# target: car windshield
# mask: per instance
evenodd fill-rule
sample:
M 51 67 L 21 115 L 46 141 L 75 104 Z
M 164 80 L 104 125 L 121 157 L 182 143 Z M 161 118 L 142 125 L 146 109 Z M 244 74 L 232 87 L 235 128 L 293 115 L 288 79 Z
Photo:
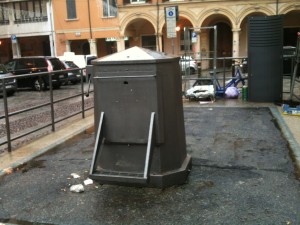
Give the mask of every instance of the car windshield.
M 4 65 L 2 64 L 0 64 L 0 74 L 7 74 L 8 72 Z
M 63 63 L 58 59 L 56 58 L 50 58 L 49 60 L 51 63 L 53 67 L 53 70 L 59 70 L 64 69 Z
M 71 68 L 80 68 L 72 61 L 65 61 L 66 64 Z

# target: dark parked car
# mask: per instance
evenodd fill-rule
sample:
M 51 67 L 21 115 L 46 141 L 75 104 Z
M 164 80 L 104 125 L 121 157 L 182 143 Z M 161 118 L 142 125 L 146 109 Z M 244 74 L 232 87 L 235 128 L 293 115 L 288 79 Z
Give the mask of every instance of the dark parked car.
M 0 78 L 7 78 L 5 79 L 0 79 L 0 95 L 4 94 L 3 93 L 3 82 L 5 83 L 5 87 L 6 89 L 7 95 L 13 95 L 15 92 L 17 88 L 16 78 L 8 78 L 13 75 L 12 74 L 8 72 L 4 65 L 2 64 L 0 64 Z
M 80 70 L 76 71 L 74 71 L 66 73 L 68 74 L 68 81 L 73 84 L 76 84 L 80 82 L 81 80 L 81 74 Z M 80 68 L 72 61 L 66 61 L 62 60 L 62 62 L 64 65 L 66 70 L 74 69 L 78 69 Z
M 6 68 L 14 75 L 32 74 L 30 76 L 19 78 L 17 79 L 17 83 L 18 87 L 31 87 L 35 90 L 39 91 L 44 90 L 49 86 L 49 76 L 45 75 L 41 76 L 35 75 L 35 73 L 48 72 L 59 71 L 63 71 L 60 73 L 56 73 L 52 75 L 52 80 L 53 88 L 60 89 L 61 84 L 67 81 L 67 73 L 65 72 L 65 68 L 63 64 L 59 59 L 55 57 L 45 56 L 35 56 L 33 57 L 25 57 L 17 58 L 13 59 L 5 64 Z

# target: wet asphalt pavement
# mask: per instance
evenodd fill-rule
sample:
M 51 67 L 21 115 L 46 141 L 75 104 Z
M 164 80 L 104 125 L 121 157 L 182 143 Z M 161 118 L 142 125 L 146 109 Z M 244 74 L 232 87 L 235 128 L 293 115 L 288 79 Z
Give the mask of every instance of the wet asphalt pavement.
M 74 184 L 82 183 L 87 178 L 94 146 L 94 131 L 89 131 L 76 137 L 46 154 L 36 159 L 9 175 L 0 178 L 0 223 L 23 224 L 27 225 L 40 224 L 87 225 L 114 224 L 233 224 L 300 224 L 300 182 L 295 173 L 293 162 L 289 155 L 288 143 L 283 137 L 269 108 L 190 107 L 184 107 L 185 118 L 187 150 L 192 156 L 193 167 L 186 185 L 169 187 L 165 189 L 141 188 L 94 184 L 86 186 L 84 193 L 76 193 L 70 192 L 69 187 Z M 81 176 L 77 179 L 71 178 L 71 173 L 76 173 Z

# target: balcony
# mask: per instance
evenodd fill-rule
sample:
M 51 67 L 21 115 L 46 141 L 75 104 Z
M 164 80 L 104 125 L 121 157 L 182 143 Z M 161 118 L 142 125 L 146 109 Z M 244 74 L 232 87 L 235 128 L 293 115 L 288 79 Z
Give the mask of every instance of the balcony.
M 9 20 L 3 19 L 4 20 L 0 20 L 0 25 L 8 25 L 9 24 Z
M 48 17 L 46 16 L 43 16 L 39 17 L 25 17 L 17 19 L 14 20 L 14 24 L 30 23 L 43 22 L 48 21 Z

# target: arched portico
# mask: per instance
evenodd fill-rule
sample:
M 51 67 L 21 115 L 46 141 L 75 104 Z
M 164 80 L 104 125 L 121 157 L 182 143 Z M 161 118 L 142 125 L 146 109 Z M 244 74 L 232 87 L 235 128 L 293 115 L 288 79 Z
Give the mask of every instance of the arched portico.
M 267 13 L 266 15 L 264 10 L 264 12 L 260 12 L 251 10 L 247 10 L 248 14 L 245 14 L 238 26 L 240 27 L 239 40 L 239 50 L 240 48 L 239 55 L 241 57 L 246 57 L 248 53 L 248 17 L 253 16 L 267 16 Z
M 201 29 L 200 37 L 201 53 L 201 58 L 209 58 L 213 57 L 215 53 L 214 50 L 215 48 L 217 57 L 228 57 L 232 56 L 232 45 L 233 41 L 232 32 L 232 20 L 227 17 L 226 15 L 217 13 L 208 13 L 206 18 L 202 21 L 200 25 Z M 216 26 L 217 38 L 217 46 L 214 45 L 215 29 L 211 28 Z M 208 67 L 208 61 L 202 61 L 202 68 L 204 69 Z M 223 62 L 218 62 L 219 64 Z
M 165 22 L 162 28 L 162 42 L 163 40 L 162 46 L 163 46 L 162 50 L 168 54 L 177 55 L 179 56 L 183 54 L 185 49 L 184 48 L 184 28 L 193 28 L 193 25 L 191 21 L 187 18 L 183 16 L 179 15 L 179 18 L 176 24 L 176 38 L 168 38 L 167 35 L 167 28 Z
M 206 3 L 201 4 L 197 2 L 189 2 L 189 4 L 181 1 L 173 5 L 178 5 L 179 15 L 179 20 L 176 25 L 181 28 L 176 38 L 172 39 L 167 37 L 164 10 L 169 4 L 164 5 L 166 2 L 154 5 L 145 4 L 142 11 L 141 3 L 136 7 L 129 6 L 131 10 L 124 6 L 120 12 L 119 16 L 120 26 L 120 37 L 119 46 L 123 46 L 122 48 L 118 47 L 118 50 L 121 50 L 132 45 L 144 46 L 145 42 L 141 41 L 141 37 L 147 35 L 152 37 L 152 43 L 156 42 L 156 50 L 172 54 L 173 50 L 175 55 L 182 55 L 183 36 L 182 32 L 184 27 L 188 27 L 192 30 L 196 32 L 198 38 L 197 43 L 193 43 L 192 50 L 202 57 L 209 57 L 212 46 L 213 35 L 209 33 L 213 31 L 199 29 L 202 27 L 211 27 L 217 25 L 218 33 L 218 57 L 226 56 L 238 57 L 247 56 L 247 38 L 248 34 L 247 19 L 250 16 L 269 16 L 278 14 L 285 14 L 284 24 L 285 30 L 295 29 L 300 26 L 299 24 L 294 24 L 299 18 L 300 3 L 286 4 L 279 4 L 277 9 L 275 4 L 271 3 L 267 4 L 239 4 L 235 6 L 231 4 L 226 4 L 213 5 Z M 156 37 L 154 41 L 154 34 Z M 146 29 L 140 29 L 147 27 Z
M 300 3 L 298 10 L 297 8 L 293 10 L 286 12 L 285 11 L 284 21 L 284 25 L 283 23 L 284 28 L 283 37 L 284 42 L 283 45 L 286 46 L 296 46 L 297 40 L 297 32 L 300 32 Z
M 121 37 L 118 41 L 118 51 L 123 50 L 130 47 L 137 46 L 138 46 L 154 50 L 156 50 L 157 43 L 156 31 L 155 27 L 152 22 L 148 20 L 148 16 L 140 16 L 138 17 L 134 16 L 129 19 L 123 22 L 127 25 L 121 26 L 121 27 L 125 28 L 119 33 L 121 33 Z

